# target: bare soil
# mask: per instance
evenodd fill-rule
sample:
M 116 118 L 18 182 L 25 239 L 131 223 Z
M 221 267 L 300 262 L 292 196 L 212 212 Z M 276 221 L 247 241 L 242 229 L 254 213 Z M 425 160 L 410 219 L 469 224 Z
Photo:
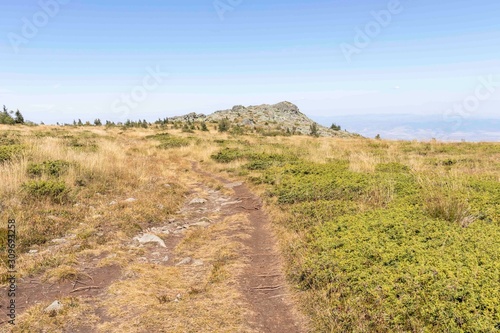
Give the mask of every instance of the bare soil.
M 243 241 L 247 249 L 244 254 L 249 264 L 240 278 L 240 288 L 253 314 L 249 321 L 250 326 L 259 332 L 274 333 L 296 333 L 305 332 L 305 325 L 294 307 L 288 292 L 288 288 L 284 274 L 282 260 L 276 247 L 276 241 L 270 226 L 270 222 L 262 208 L 262 202 L 260 198 L 252 193 L 244 183 L 237 186 L 226 179 L 200 170 L 195 164 L 193 170 L 216 179 L 223 183 L 232 187 L 235 193 L 234 200 L 241 201 L 240 205 L 234 206 L 233 213 L 247 213 L 253 230 L 249 238 Z
M 202 209 L 196 210 L 186 202 L 179 213 L 184 217 L 174 223 L 182 225 L 183 219 L 192 221 L 208 215 L 218 215 L 221 220 L 225 217 L 245 213 L 251 223 L 247 238 L 242 240 L 246 248 L 241 255 L 248 264 L 238 279 L 240 291 L 244 298 L 243 302 L 251 314 L 247 323 L 252 331 L 270 333 L 298 333 L 306 331 L 304 322 L 294 307 L 284 275 L 282 262 L 268 218 L 262 208 L 261 199 L 252 193 L 244 183 L 235 183 L 213 174 L 200 170 L 197 164 L 193 163 L 193 170 L 205 177 L 215 179 L 234 191 L 233 196 L 224 199 L 230 204 L 219 206 L 213 204 L 216 200 L 212 197 Z M 91 304 L 95 302 L 94 314 L 100 318 L 101 322 L 110 322 L 106 309 L 99 307 L 97 300 L 106 296 L 107 287 L 121 278 L 122 272 L 120 266 L 114 265 L 97 268 L 93 267 L 92 258 L 90 261 L 80 263 L 79 268 L 84 274 L 76 280 L 52 284 L 42 281 L 39 275 L 18 280 L 16 300 L 18 316 L 30 307 L 40 303 L 49 304 L 56 300 L 70 296 L 82 298 Z M 183 229 L 178 229 L 182 232 L 175 232 L 164 238 L 167 248 L 161 248 L 161 256 L 169 255 L 172 259 L 160 264 L 171 266 L 181 258 L 175 258 L 171 251 L 184 237 Z M 0 289 L 0 312 L 6 312 L 5 306 L 8 302 L 6 287 Z M 73 332 L 92 332 L 93 328 L 82 322 L 82 326 L 73 328 Z M 143 260 L 150 261 L 156 259 L 149 253 L 145 253 Z M 6 320 L 0 323 L 0 331 L 5 328 Z M 221 196 L 218 191 L 213 191 L 213 196 Z M 200 187 L 204 184 L 192 184 L 193 187 Z

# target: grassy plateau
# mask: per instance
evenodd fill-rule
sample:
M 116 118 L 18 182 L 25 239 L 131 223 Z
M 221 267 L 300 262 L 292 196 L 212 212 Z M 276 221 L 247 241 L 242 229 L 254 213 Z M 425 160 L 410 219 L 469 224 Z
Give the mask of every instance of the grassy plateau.
M 166 128 L 131 129 L 98 127 L 0 126 L 0 245 L 6 249 L 8 219 L 14 217 L 18 222 L 18 276 L 44 276 L 47 280 L 56 281 L 78 275 L 77 262 L 90 254 L 114 252 L 118 254 L 111 262 L 141 277 L 144 283 L 153 285 L 158 281 L 173 288 L 158 293 L 157 298 L 187 287 L 195 291 L 192 306 L 186 308 L 155 304 L 150 314 L 173 313 L 179 318 L 212 307 L 213 311 L 172 328 L 169 332 L 194 332 L 204 327 L 209 331 L 243 331 L 244 311 L 230 305 L 237 304 L 237 295 L 228 291 L 235 282 L 229 273 L 203 290 L 192 289 L 191 276 L 183 276 L 177 268 L 155 273 L 144 266 L 129 266 L 129 254 L 121 248 L 120 241 L 173 216 L 184 200 L 187 187 L 194 180 L 205 182 L 191 170 L 191 162 L 196 161 L 201 168 L 214 174 L 244 181 L 263 199 L 286 264 L 286 275 L 299 307 L 311 323 L 310 332 L 500 332 L 500 143 L 455 143 L 375 140 L 360 138 L 318 138 L 307 136 L 268 136 L 256 133 L 217 133 L 212 123 L 207 131 Z M 142 304 L 132 282 L 124 280 L 109 287 L 114 296 L 101 304 L 113 315 L 132 322 L 133 312 L 113 307 L 114 302 L 134 304 L 135 311 Z M 192 233 L 179 245 L 178 252 L 201 251 L 205 253 L 224 251 L 223 224 L 205 234 Z M 48 318 L 40 308 L 24 314 L 18 332 L 41 332 L 39 326 L 58 328 L 58 318 Z M 74 235 L 72 247 L 34 259 L 28 252 L 47 248 L 52 240 L 69 234 Z M 75 306 L 62 315 L 69 320 L 83 320 L 87 305 L 75 299 Z M 2 250 L 0 275 L 6 286 L 6 251 Z M 214 270 L 199 273 L 207 280 L 213 279 Z M 140 204 L 129 205 L 122 202 L 131 196 Z M 237 271 L 239 263 L 235 262 L 226 269 Z M 151 315 L 148 320 L 153 331 L 155 317 Z M 123 326 L 120 330 L 135 332 L 131 327 Z M 102 331 L 114 329 L 103 324 Z M 215 320 L 228 325 L 212 325 Z

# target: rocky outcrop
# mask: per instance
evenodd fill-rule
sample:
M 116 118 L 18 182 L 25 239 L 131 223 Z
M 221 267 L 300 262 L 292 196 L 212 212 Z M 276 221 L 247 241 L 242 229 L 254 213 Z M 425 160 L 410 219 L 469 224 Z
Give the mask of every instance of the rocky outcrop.
M 294 134 L 298 134 L 307 135 L 311 133 L 311 125 L 315 122 L 302 113 L 297 106 L 289 102 L 285 101 L 272 105 L 265 104 L 256 106 L 248 106 L 236 105 L 230 109 L 217 111 L 207 116 L 200 114 L 192 113 L 184 116 L 171 118 L 168 120 L 175 121 L 194 121 L 217 122 L 224 119 L 228 119 L 233 124 L 253 128 L 259 128 L 270 131 L 287 131 Z M 344 131 L 335 131 L 320 125 L 316 123 L 318 136 L 330 136 L 349 137 L 355 135 Z

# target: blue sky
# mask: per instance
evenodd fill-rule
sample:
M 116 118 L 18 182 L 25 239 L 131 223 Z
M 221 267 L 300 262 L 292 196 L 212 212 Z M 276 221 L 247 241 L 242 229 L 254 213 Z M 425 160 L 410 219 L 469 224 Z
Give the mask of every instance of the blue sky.
M 372 114 L 408 114 L 437 116 L 472 96 L 486 77 L 495 88 L 468 112 L 459 112 L 462 118 L 500 117 L 500 1 L 431 1 L 425 0 L 318 1 L 208 0 L 170 1 L 24 0 L 0 5 L 0 103 L 21 110 L 29 120 L 50 122 L 68 122 L 75 118 L 119 120 L 124 117 L 148 120 L 191 112 L 210 112 L 237 104 L 251 105 L 289 100 L 310 116 L 325 117 Z M 373 27 L 365 44 L 355 43 L 359 31 L 366 35 L 367 27 Z M 348 62 L 341 46 L 349 45 L 358 48 Z M 376 21 L 372 13 L 389 12 L 382 24 Z M 162 72 L 160 81 L 148 80 L 151 70 Z M 36 32 L 26 30 L 27 22 L 34 25 Z M 152 84 L 145 90 L 143 83 L 145 79 Z M 121 101 L 128 96 L 133 101 L 126 104 Z

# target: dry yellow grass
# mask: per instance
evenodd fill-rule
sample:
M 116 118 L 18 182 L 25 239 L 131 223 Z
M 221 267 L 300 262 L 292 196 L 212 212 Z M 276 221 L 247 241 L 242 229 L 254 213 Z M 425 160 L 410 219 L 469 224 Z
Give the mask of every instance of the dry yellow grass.
M 234 216 L 207 229 L 190 230 L 174 251 L 177 256 L 198 258 L 208 264 L 198 267 L 173 267 L 138 263 L 137 259 L 145 254 L 146 249 L 128 247 L 131 238 L 147 228 L 160 225 L 174 215 L 185 200 L 187 189 L 200 182 L 227 195 L 232 191 L 224 188 L 220 183 L 192 171 L 191 162 L 197 162 L 206 170 L 236 179 L 251 176 L 253 171 L 242 171 L 245 160 L 236 160 L 226 164 L 215 163 L 210 157 L 224 146 L 213 140 L 229 142 L 229 146 L 243 150 L 251 145 L 253 151 L 268 154 L 289 154 L 314 163 L 325 163 L 332 160 L 348 160 L 350 172 L 373 174 L 379 164 L 396 162 L 408 166 L 411 174 L 419 174 L 421 186 L 428 189 L 428 209 L 446 214 L 446 209 L 464 208 L 459 223 L 470 223 L 467 207 L 444 198 L 433 180 L 447 178 L 449 182 L 448 192 L 461 191 L 466 184 L 456 180 L 462 175 L 486 174 L 500 181 L 499 168 L 500 152 L 477 151 L 475 156 L 446 153 L 450 146 L 439 142 L 423 143 L 359 139 L 315 138 L 304 136 L 281 137 L 236 136 L 211 132 L 184 133 L 179 130 L 168 130 L 169 134 L 189 139 L 189 145 L 173 149 L 157 149 L 159 141 L 146 137 L 165 131 L 152 129 L 57 128 L 42 126 L 32 128 L 16 126 L 16 132 L 11 132 L 25 148 L 21 154 L 0 165 L 0 222 L 16 217 L 19 237 L 18 276 L 38 275 L 52 282 L 74 279 L 83 274 L 79 264 L 97 258 L 96 267 L 119 265 L 123 270 L 123 279 L 113 282 L 104 299 L 90 301 L 74 297 L 61 300 L 70 306 L 53 318 L 43 313 L 44 304 L 33 307 L 20 317 L 15 332 L 62 332 L 84 323 L 96 327 L 99 332 L 248 332 L 244 318 L 247 314 L 238 291 L 236 278 L 245 264 L 237 254 L 243 249 L 240 241 L 248 230 L 248 223 L 243 216 Z M 31 197 L 21 186 L 32 179 L 51 181 L 51 176 L 32 177 L 26 172 L 30 164 L 56 160 L 69 162 L 68 170 L 56 178 L 68 187 L 68 196 L 63 203 Z M 289 212 L 283 212 L 270 198 L 265 208 L 270 215 L 282 251 L 288 262 L 300 263 L 306 259 L 301 243 L 307 235 L 304 231 L 291 232 L 282 226 L 289 217 Z M 385 206 L 394 199 L 394 187 L 385 182 L 364 195 L 363 202 L 367 209 Z M 467 160 L 450 171 L 436 174 L 436 166 L 428 161 L 440 151 L 438 163 L 451 159 Z M 96 304 L 107 313 L 108 319 L 103 324 L 94 313 Z M 255 193 L 265 197 L 266 189 L 262 186 L 249 184 Z M 305 308 L 316 306 L 309 303 L 312 297 L 306 293 L 300 296 Z M 66 241 L 60 244 L 52 243 L 53 239 L 64 237 Z M 5 276 L 7 270 L 4 265 L 0 270 L 0 275 Z M 28 254 L 28 250 L 37 250 L 36 255 Z M 7 131 L 10 127 L 0 126 L 0 130 Z M 135 202 L 124 202 L 129 198 L 135 198 Z
M 14 217 L 17 222 L 19 256 L 18 261 L 19 277 L 44 267 L 57 265 L 60 260 L 50 257 L 52 264 L 43 262 L 44 255 L 26 256 L 25 251 L 35 249 L 42 253 L 46 245 L 50 245 L 50 239 L 76 234 L 77 238 L 67 243 L 73 245 L 84 243 L 85 247 L 92 248 L 106 241 L 110 233 L 119 230 L 131 234 L 151 223 L 161 223 L 168 215 L 174 212 L 182 200 L 183 192 L 181 170 L 188 167 L 187 162 L 182 163 L 178 157 L 156 149 L 154 141 L 143 138 L 152 132 L 142 131 L 131 131 L 121 134 L 116 130 L 105 131 L 98 128 L 84 131 L 77 129 L 62 131 L 56 128 L 43 127 L 29 128 L 22 127 L 18 137 L 24 147 L 22 154 L 13 158 L 10 162 L 0 164 L 0 199 L 2 203 L 0 218 L 4 220 Z M 59 160 L 69 163 L 68 170 L 57 177 L 57 181 L 64 183 L 69 192 L 67 202 L 62 205 L 46 199 L 32 198 L 22 188 L 23 184 L 34 179 L 27 174 L 28 164 Z M 58 249 L 57 256 L 65 256 L 75 251 L 66 244 Z M 53 182 L 52 176 L 42 175 L 35 180 Z M 126 198 L 134 198 L 138 201 L 133 204 L 122 203 Z M 85 147 L 88 142 L 92 143 L 91 150 Z M 72 140 L 79 141 L 83 146 L 76 145 Z
M 124 273 L 124 278 L 112 284 L 103 300 L 93 300 L 94 304 L 78 298 L 67 298 L 60 300 L 70 306 L 53 318 L 43 312 L 44 304 L 32 308 L 18 318 L 18 325 L 14 332 L 48 330 L 52 332 L 62 332 L 77 326 L 94 325 L 100 332 L 200 332 L 249 332 L 244 323 L 245 310 L 242 304 L 235 279 L 244 264 L 238 256 L 242 244 L 238 242 L 247 222 L 241 215 L 224 221 L 211 228 L 191 231 L 175 251 L 178 256 L 191 256 L 204 260 L 207 264 L 200 267 L 171 267 L 137 263 L 137 258 L 144 255 L 144 249 L 131 250 L 126 244 L 143 229 L 161 224 L 174 214 L 185 199 L 185 189 L 194 182 L 202 182 L 207 186 L 228 195 L 231 191 L 215 180 L 206 178 L 192 171 L 191 162 L 208 161 L 217 148 L 209 139 L 210 135 L 192 142 L 190 146 L 166 150 L 157 149 L 157 141 L 145 138 L 155 133 L 150 130 L 135 129 L 120 133 L 118 129 L 104 130 L 98 128 L 89 130 L 71 129 L 62 131 L 49 127 L 21 128 L 20 139 L 25 148 L 23 154 L 0 166 L 3 186 L 0 191 L 3 207 L 0 218 L 16 217 L 20 242 L 25 243 L 17 257 L 18 278 L 31 274 L 38 275 L 50 284 L 84 277 L 80 265 L 97 257 L 96 267 L 119 265 Z M 70 192 L 68 200 L 62 203 L 32 198 L 22 190 L 22 184 L 34 178 L 27 173 L 28 165 L 46 161 L 64 161 L 69 163 L 68 169 L 56 178 L 66 184 Z M 91 307 L 101 306 L 112 319 L 100 324 Z M 36 178 L 43 181 L 53 181 L 53 177 L 44 174 Z M 73 145 L 67 140 L 78 140 L 83 146 Z M 63 243 L 51 243 L 54 238 L 64 238 Z M 31 249 L 39 251 L 34 255 L 25 253 Z M 40 243 L 28 243 L 40 236 Z M 189 137 L 189 134 L 178 132 L 178 136 Z M 135 198 L 135 202 L 124 202 L 129 198 Z M 173 302 L 179 293 L 183 298 Z M 5 266 L 0 273 L 6 274 Z

